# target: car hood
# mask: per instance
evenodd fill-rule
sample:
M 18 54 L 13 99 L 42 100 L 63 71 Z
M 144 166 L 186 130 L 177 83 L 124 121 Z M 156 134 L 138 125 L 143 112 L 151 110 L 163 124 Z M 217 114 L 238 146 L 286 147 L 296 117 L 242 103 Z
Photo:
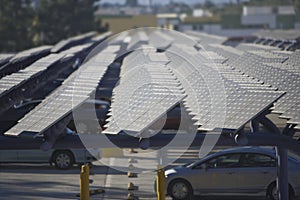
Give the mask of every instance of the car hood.
M 182 166 L 178 167 L 176 167 L 165 171 L 165 176 L 169 176 L 169 175 L 178 173 L 182 171 L 186 170 L 186 167 Z

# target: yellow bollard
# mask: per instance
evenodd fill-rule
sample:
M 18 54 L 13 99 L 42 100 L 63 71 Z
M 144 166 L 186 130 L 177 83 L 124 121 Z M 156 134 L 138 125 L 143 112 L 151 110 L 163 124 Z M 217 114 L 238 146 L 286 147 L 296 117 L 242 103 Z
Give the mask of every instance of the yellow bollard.
M 80 181 L 80 200 L 87 200 L 91 199 L 89 197 L 89 165 L 87 164 L 81 166 Z
M 164 168 L 159 166 L 157 172 L 156 183 L 157 199 L 158 200 L 165 200 L 166 189 L 165 186 L 166 182 L 165 177 Z

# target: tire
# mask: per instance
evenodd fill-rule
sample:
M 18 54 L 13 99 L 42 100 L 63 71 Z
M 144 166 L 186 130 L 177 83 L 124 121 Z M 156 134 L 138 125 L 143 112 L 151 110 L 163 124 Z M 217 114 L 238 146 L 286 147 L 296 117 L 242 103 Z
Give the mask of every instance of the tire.
M 69 151 L 57 151 L 53 154 L 53 158 L 52 160 L 54 163 L 56 168 L 59 169 L 64 170 L 68 169 L 72 167 L 74 163 L 74 158 L 73 154 Z
M 193 191 L 191 186 L 190 183 L 183 179 L 174 179 L 169 185 L 168 190 L 168 194 L 175 200 L 192 200 L 193 198 Z
M 270 184 L 267 190 L 267 199 L 270 200 L 278 200 L 277 191 L 276 182 L 272 182 L 274 183 Z M 291 185 L 289 185 L 289 200 L 293 200 L 295 196 L 294 191 Z

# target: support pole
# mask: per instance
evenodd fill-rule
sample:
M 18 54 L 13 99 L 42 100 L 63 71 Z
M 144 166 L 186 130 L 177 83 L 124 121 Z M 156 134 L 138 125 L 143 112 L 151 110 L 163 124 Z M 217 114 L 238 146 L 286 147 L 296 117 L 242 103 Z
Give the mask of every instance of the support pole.
M 80 200 L 87 200 L 91 199 L 89 197 L 90 194 L 89 193 L 89 165 L 87 164 L 81 166 L 80 181 Z
M 289 198 L 289 194 L 288 175 L 288 153 L 287 149 L 279 146 L 277 148 L 276 146 L 277 162 L 277 184 L 278 200 L 288 200 Z
M 166 183 L 164 169 L 162 166 L 159 166 L 157 172 L 156 183 L 157 199 L 158 200 L 165 200 L 166 189 L 165 186 L 166 188 Z

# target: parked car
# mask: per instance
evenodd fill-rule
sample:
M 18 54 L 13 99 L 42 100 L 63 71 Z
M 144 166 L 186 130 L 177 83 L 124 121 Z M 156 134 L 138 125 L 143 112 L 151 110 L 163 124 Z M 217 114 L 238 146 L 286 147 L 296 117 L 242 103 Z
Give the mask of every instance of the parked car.
M 18 149 L 0 150 L 0 163 L 47 163 L 54 164 L 56 168 L 61 169 L 67 169 L 71 168 L 74 164 L 91 163 L 92 161 L 97 160 L 101 158 L 101 149 L 87 149 L 83 148 L 77 149 L 70 149 L 67 148 L 63 149 L 51 149 L 47 151 L 43 151 L 39 149 Z M 67 128 L 67 130 L 67 134 L 77 134 Z M 24 141 L 21 137 L 19 142 L 25 142 L 30 139 L 24 139 Z M 6 136 L 1 136 L 4 137 Z
M 253 147 L 245 147 L 241 148 L 235 148 L 218 152 L 203 158 L 191 164 L 171 169 L 165 171 L 167 192 L 170 196 L 177 200 L 183 200 L 192 199 L 193 195 L 214 196 L 220 195 L 223 196 L 266 196 L 272 200 L 277 199 L 276 178 L 276 161 L 275 152 L 273 149 Z M 289 186 L 289 193 L 291 198 L 300 195 L 300 162 L 296 158 L 289 156 L 288 160 Z

